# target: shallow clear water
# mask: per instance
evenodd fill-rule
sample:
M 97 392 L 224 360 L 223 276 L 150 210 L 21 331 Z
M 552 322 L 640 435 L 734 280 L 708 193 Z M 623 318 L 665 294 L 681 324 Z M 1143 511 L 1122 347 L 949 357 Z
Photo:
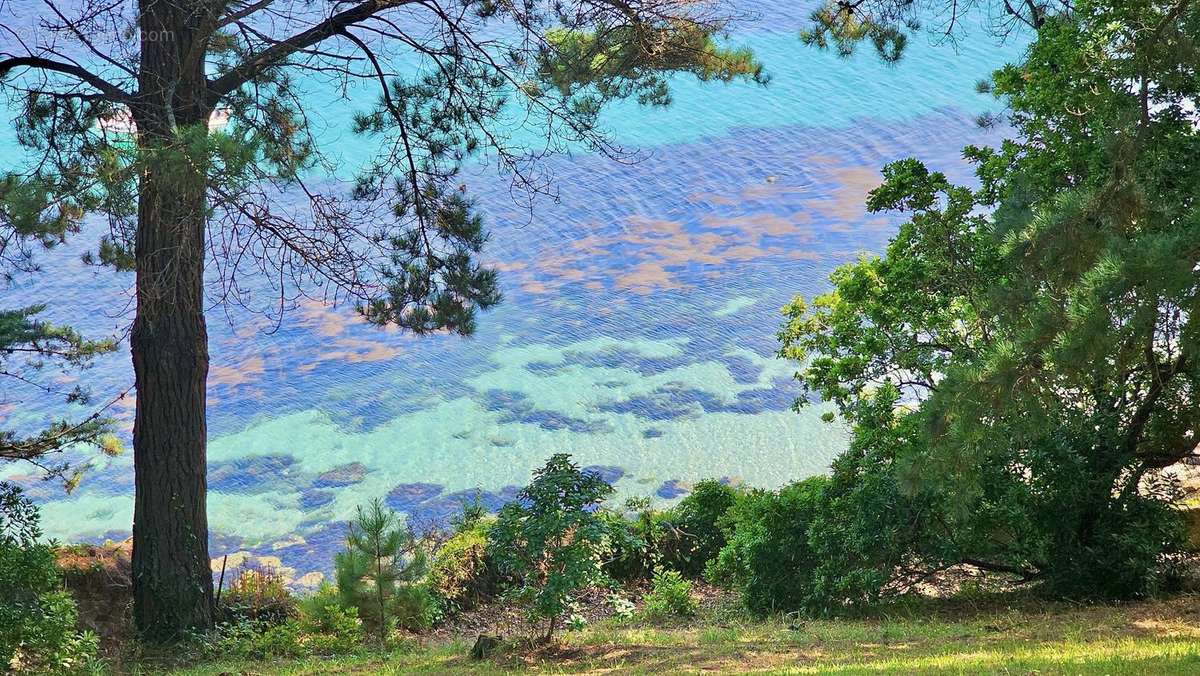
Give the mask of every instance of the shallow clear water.
M 780 307 L 793 295 L 819 293 L 835 265 L 884 247 L 895 219 L 864 214 L 863 200 L 885 162 L 914 154 L 962 179 L 967 173 L 958 155 L 963 144 L 998 140 L 976 128 L 973 118 L 996 103 L 973 92 L 974 82 L 1019 54 L 1020 40 L 1001 44 L 977 30 L 956 49 L 917 39 L 902 64 L 887 68 L 866 52 L 849 60 L 803 48 L 795 36 L 808 10 L 791 12 L 787 2 L 759 2 L 762 17 L 730 38 L 754 49 L 773 75 L 770 86 L 677 84 L 674 107 L 660 111 L 620 105 L 604 121 L 619 142 L 645 150 L 642 161 L 629 166 L 582 154 L 551 161 L 562 200 L 538 202 L 532 223 L 509 198 L 507 182 L 484 173 L 470 179 L 494 233 L 491 256 L 504 272 L 505 304 L 482 318 L 477 336 L 467 339 L 439 336 L 419 339 L 362 325 L 350 309 L 307 304 L 276 327 L 253 317 L 214 312 L 210 318 L 213 366 L 210 377 L 210 516 L 214 556 L 245 550 L 278 557 L 297 574 L 326 567 L 353 507 L 376 495 L 418 520 L 441 519 L 477 489 L 491 506 L 507 498 L 550 453 L 569 452 L 582 464 L 600 466 L 622 497 L 647 495 L 671 501 L 697 479 L 718 476 L 769 487 L 823 471 L 847 440 L 843 427 L 820 422 L 821 406 L 793 413 L 792 365 L 773 358 Z M 94 334 L 120 334 L 129 320 L 131 278 L 74 264 L 88 243 L 82 239 L 43 259 L 49 273 L 21 279 L 3 293 L 6 307 L 51 300 L 50 315 Z M 132 516 L 132 460 L 126 456 L 98 460 L 77 491 L 68 496 L 51 483 L 32 483 L 49 536 L 70 540 L 126 537 Z M 353 162 L 367 147 L 344 128 L 356 105 L 313 94 L 311 112 L 327 131 L 321 141 Z M 102 397 L 133 382 L 124 350 L 82 376 Z M 20 405 L 0 410 L 0 425 L 37 424 L 57 409 L 56 402 L 22 394 Z M 4 163 L 19 160 L 10 136 L 0 136 Z M 8 465 L 0 476 L 23 477 L 30 468 Z M 118 412 L 128 425 L 131 399 Z

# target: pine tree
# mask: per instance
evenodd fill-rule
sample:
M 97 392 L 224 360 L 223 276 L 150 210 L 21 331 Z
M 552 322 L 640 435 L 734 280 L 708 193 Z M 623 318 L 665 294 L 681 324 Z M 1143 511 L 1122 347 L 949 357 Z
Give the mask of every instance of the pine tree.
M 751 54 L 717 44 L 729 16 L 718 0 L 659 0 L 645 4 L 590 0 L 510 2 L 467 0 L 449 5 L 411 0 L 300 3 L 266 0 L 143 0 L 120 4 L 83 0 L 65 11 L 49 1 L 40 26 L 18 53 L 0 56 L 1 86 L 23 108 L 14 125 L 32 161 L 5 178 L 4 205 L 19 223 L 47 217 L 69 234 L 87 214 L 99 214 L 109 227 L 94 248 L 91 261 L 136 273 L 136 310 L 129 337 L 137 392 L 134 431 L 134 617 L 150 639 L 168 639 L 213 621 L 205 504 L 207 337 L 204 309 L 219 302 L 243 303 L 277 318 L 304 296 L 355 303 L 369 321 L 416 331 L 472 333 L 477 313 L 500 302 L 495 270 L 479 262 L 488 236 L 458 177 L 462 164 L 482 156 L 528 196 L 549 190 L 538 160 L 551 152 L 576 146 L 612 156 L 622 152 L 597 127 L 598 114 L 611 100 L 632 99 L 649 106 L 670 103 L 669 76 L 679 74 L 710 80 L 763 79 Z M 321 154 L 300 101 L 306 71 L 331 80 L 331 88 L 375 87 L 377 101 L 356 117 L 356 131 L 373 139 L 376 152 L 351 182 L 307 180 L 313 169 L 337 164 Z M 245 291 L 267 284 L 265 307 Z M 217 111 L 228 117 L 224 129 L 208 129 Z M 26 26 L 4 23 L 4 33 L 27 34 Z
M 0 396 L 0 409 L 22 405 L 24 397 L 57 396 L 77 408 L 93 407 L 85 416 L 53 420 L 42 429 L 0 429 L 0 461 L 21 461 L 34 464 L 50 475 L 62 478 L 70 489 L 79 479 L 82 465 L 49 459 L 53 454 L 90 446 L 109 454 L 120 452 L 120 443 L 110 434 L 111 422 L 104 414 L 111 402 L 95 406 L 88 387 L 77 385 L 65 388 L 55 384 L 56 378 L 45 377 L 50 370 L 59 375 L 74 375 L 87 368 L 98 355 L 114 351 L 116 346 L 113 340 L 87 340 L 70 328 L 49 323 L 37 318 L 47 309 L 45 304 L 0 310 L 0 379 L 14 386 L 3 391 L 12 393 L 12 399 Z M 10 205 L 30 199 L 10 183 L 0 183 L 0 276 L 10 283 L 16 274 L 37 274 L 36 254 L 57 244 L 64 236 L 65 223 L 53 217 L 20 218 L 20 209 L 14 210 Z
M 826 0 L 810 13 L 810 26 L 800 33 L 803 44 L 822 49 L 834 48 L 839 55 L 845 57 L 852 55 L 861 43 L 869 43 L 884 62 L 900 61 L 910 36 L 926 31 L 932 39 L 955 43 L 968 23 L 986 22 L 989 33 L 1002 38 L 1014 33 L 1037 30 L 1053 17 L 1070 15 L 1077 6 L 1068 0 L 1025 0 L 1021 2 L 971 3 L 947 2 L 918 3 L 911 0 Z
M 336 579 L 339 596 L 346 606 L 356 608 L 363 619 L 376 628 L 381 645 L 385 643 L 397 620 L 393 607 L 402 597 L 402 587 L 412 584 L 425 574 L 427 567 L 426 557 L 409 531 L 400 524 L 396 514 L 383 506 L 382 500 L 376 499 L 365 508 L 359 506 L 356 517 L 348 526 L 345 550 L 335 556 Z

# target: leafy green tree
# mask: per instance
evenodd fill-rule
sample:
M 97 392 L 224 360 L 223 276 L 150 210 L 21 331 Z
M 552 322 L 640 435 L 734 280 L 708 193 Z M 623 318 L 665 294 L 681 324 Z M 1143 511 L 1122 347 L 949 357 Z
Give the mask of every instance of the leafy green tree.
M 550 152 L 579 147 L 614 156 L 620 153 L 596 124 L 606 103 L 627 98 L 649 106 L 670 103 L 669 76 L 690 75 L 706 80 L 763 79 L 751 54 L 718 44 L 730 16 L 719 0 L 664 0 L 631 3 L 606 0 L 533 0 L 529 2 L 393 0 L 290 2 L 283 0 L 141 0 L 125 3 L 82 0 L 65 9 L 48 1 L 35 32 L 7 17 L 0 26 L 8 35 L 27 35 L 15 52 L 0 55 L 1 86 L 22 108 L 13 125 L 31 160 L 5 177 L 5 204 L 22 224 L 43 221 L 63 233 L 72 232 L 89 213 L 108 225 L 88 260 L 136 273 L 136 312 L 129 337 L 136 384 L 134 545 L 135 621 L 148 637 L 168 638 L 211 623 L 212 591 L 205 506 L 206 382 L 209 362 L 204 308 L 224 303 L 241 304 L 277 318 L 304 296 L 354 302 L 368 320 L 420 332 L 472 332 L 477 312 L 500 302 L 495 270 L 479 262 L 488 236 L 464 189 L 459 169 L 476 158 L 496 164 L 525 196 L 550 190 L 538 161 Z M 337 167 L 337 159 L 323 155 L 302 104 L 307 72 L 336 92 L 373 86 L 378 100 L 356 116 L 355 130 L 373 139 L 374 154 L 361 159 L 354 181 L 312 181 L 313 170 Z M 222 129 L 208 124 L 218 112 L 228 120 Z
M 386 643 L 388 635 L 399 624 L 410 625 L 415 624 L 425 625 L 426 616 L 431 610 L 427 606 L 428 595 L 414 589 L 416 583 L 428 570 L 426 557 L 408 530 L 401 525 L 396 514 L 383 506 L 382 500 L 376 499 L 365 508 L 359 506 L 356 517 L 348 526 L 346 549 L 334 557 L 338 593 L 345 606 L 356 608 L 362 620 L 376 628 L 381 645 Z
M 788 307 L 781 354 L 803 363 L 798 377 L 806 390 L 832 402 L 855 428 L 855 447 L 835 465 L 834 496 L 878 516 L 876 529 L 893 537 L 887 551 L 843 548 L 863 555 L 847 565 L 861 572 L 918 555 L 921 573 L 961 563 L 1045 582 L 1049 590 L 1075 596 L 1122 596 L 1146 593 L 1159 585 L 1156 563 L 1178 543 L 1178 526 L 1170 509 L 1175 487 L 1157 470 L 1194 456 L 1200 415 L 1197 312 L 1200 220 L 1194 195 L 1200 194 L 1200 134 L 1193 105 L 1200 91 L 1193 37 L 1200 33 L 1200 10 L 1185 1 L 1164 5 L 1105 1 L 1076 4 L 1070 14 L 1045 19 L 1023 62 L 998 70 L 990 89 L 1007 105 L 1015 136 L 997 149 L 968 147 L 964 154 L 976 165 L 979 187 L 959 186 L 912 158 L 890 164 L 868 203 L 871 211 L 902 211 L 909 216 L 883 255 L 843 266 L 832 275 L 834 290 L 807 303 L 799 298 Z
M 580 590 L 604 579 L 601 567 L 604 544 L 608 533 L 605 523 L 597 512 L 601 504 L 614 490 L 595 473 L 580 471 L 567 454 L 555 454 L 535 472 L 532 482 L 521 491 L 516 502 L 505 504 L 488 534 L 490 554 L 501 572 L 515 580 L 515 595 L 529 602 L 531 616 L 546 620 L 545 641 L 551 639 L 562 615 L 568 610 L 571 597 Z

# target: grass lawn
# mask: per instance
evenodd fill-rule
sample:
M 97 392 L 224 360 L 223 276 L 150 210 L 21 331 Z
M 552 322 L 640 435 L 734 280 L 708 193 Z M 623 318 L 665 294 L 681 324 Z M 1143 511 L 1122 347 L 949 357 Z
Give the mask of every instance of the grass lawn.
M 482 663 L 468 659 L 469 639 L 420 645 L 404 652 L 353 658 L 266 662 L 213 662 L 172 671 L 181 674 L 387 674 L 421 672 L 444 673 L 621 673 L 741 672 L 865 674 L 869 673 L 1125 674 L 1200 674 L 1200 596 L 1185 597 L 1120 606 L 1085 607 L 1021 602 L 954 603 L 896 607 L 865 619 L 806 621 L 792 627 L 782 619 L 754 623 L 732 613 L 708 612 L 680 626 L 644 626 L 605 621 L 578 632 L 564 633 L 556 646 L 535 649 L 514 645 Z

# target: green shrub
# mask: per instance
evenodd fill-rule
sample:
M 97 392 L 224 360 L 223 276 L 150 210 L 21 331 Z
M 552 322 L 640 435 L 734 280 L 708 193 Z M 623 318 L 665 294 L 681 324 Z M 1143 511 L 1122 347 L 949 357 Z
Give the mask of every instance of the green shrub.
M 972 468 L 972 490 L 978 493 L 968 504 L 962 499 L 960 480 L 932 481 L 924 471 L 933 458 L 922 433 L 928 423 L 916 414 L 895 417 L 892 397 L 862 405 L 850 449 L 835 460 L 824 504 L 809 530 L 809 541 L 819 562 L 809 583 L 812 610 L 830 612 L 848 604 L 871 603 L 927 573 L 966 563 L 1009 582 L 1037 583 L 1039 591 L 1047 596 L 1091 600 L 1144 596 L 1172 586 L 1172 571 L 1164 566 L 1164 555 L 1179 550 L 1182 540 L 1178 515 L 1171 507 L 1178 489 L 1174 483 L 1147 474 L 1137 491 L 1114 494 L 1112 473 L 1126 472 L 1120 458 L 1123 452 L 1101 428 L 1047 426 L 1042 437 L 1024 447 L 1019 474 L 1001 460 L 1007 449 L 994 448 L 995 458 Z
M 650 578 L 663 557 L 663 549 L 670 537 L 671 532 L 664 512 L 653 509 L 648 498 L 632 498 L 626 502 L 624 513 L 607 509 L 599 510 L 598 515 L 605 529 L 606 537 L 603 569 L 606 574 L 616 580 L 640 580 Z
M 709 564 L 705 573 L 711 581 L 737 589 L 750 610 L 760 614 L 804 609 L 812 607 L 809 583 L 818 561 L 809 542 L 809 528 L 822 507 L 828 478 L 814 477 L 785 487 L 776 492 L 755 490 L 739 498 L 720 521 L 728 541 Z
M 596 510 L 613 489 L 594 474 L 581 472 L 567 454 L 556 454 L 541 468 L 535 471 L 533 481 L 519 493 L 519 501 L 504 505 L 489 533 L 488 550 L 500 571 L 511 579 L 513 595 L 527 602 L 532 619 L 546 621 L 545 640 L 551 639 L 562 616 L 568 611 L 571 597 L 580 590 L 605 579 L 600 561 L 608 531 Z
M 485 519 L 474 519 L 459 527 L 458 531 L 438 547 L 434 553 L 429 572 L 430 589 L 441 598 L 449 612 L 467 610 L 492 597 L 496 593 L 498 580 L 487 554 L 487 534 L 492 522 Z
M 707 562 L 715 558 L 726 542 L 726 537 L 719 524 L 720 520 L 734 503 L 741 492 L 727 484 L 711 479 L 698 482 L 691 492 L 665 515 L 665 521 L 669 524 L 667 544 L 663 549 L 663 564 L 690 577 L 698 577 L 703 574 Z
M 627 620 L 633 618 L 636 608 L 634 603 L 620 594 L 615 593 L 609 596 L 608 602 L 614 617 L 619 620 Z
M 887 429 L 871 435 L 865 425 L 857 430 L 850 449 L 834 460 L 832 476 L 824 494 L 824 503 L 809 526 L 809 543 L 818 562 L 808 582 L 808 613 L 831 614 L 849 605 L 867 605 L 879 602 L 899 571 L 911 568 L 914 561 L 924 556 L 935 567 L 945 560 L 937 550 L 953 540 L 935 531 L 930 515 L 938 509 L 927 495 L 913 494 L 895 469 L 896 456 L 908 435 L 904 434 L 910 420 L 901 419 L 898 430 Z M 881 406 L 877 412 L 881 419 L 890 420 L 895 416 L 890 406 Z
M 211 657 L 229 657 L 258 660 L 270 658 L 294 658 L 303 657 L 309 654 L 306 638 L 301 624 L 295 620 L 289 620 L 271 626 L 260 622 L 244 620 L 240 621 L 221 623 L 206 640 L 203 646 L 204 651 Z
M 1164 555 L 1182 551 L 1186 538 L 1180 513 L 1173 507 L 1180 494 L 1177 482 L 1150 474 L 1138 490 L 1122 495 L 1111 494 L 1112 481 L 1082 467 L 1088 456 L 1097 454 L 1095 443 L 1085 453 L 1078 449 L 1081 444 L 1073 439 L 1067 448 L 1054 449 L 1054 456 L 1038 463 L 1031 493 L 1025 500 L 1033 526 L 1020 543 L 1036 546 L 1035 559 L 1046 592 L 1054 596 L 1088 600 L 1114 599 L 1149 596 L 1171 586 L 1170 571 L 1163 565 Z
M 92 633 L 76 631 L 77 614 L 74 600 L 62 587 L 53 552 L 49 546 L 36 542 L 40 536 L 37 510 L 17 486 L 0 481 L 0 665 L 16 671 L 67 673 L 82 669 L 95 658 L 99 640 Z
M 586 618 L 582 615 L 578 613 L 572 613 L 567 619 L 564 624 L 564 627 L 569 631 L 581 631 L 586 628 L 588 623 Z
M 268 567 L 245 566 L 238 571 L 229 587 L 222 591 L 220 612 L 225 621 L 235 623 L 243 620 L 268 624 L 279 624 L 296 615 L 296 601 L 285 585 L 282 575 Z
M 651 590 L 644 598 L 644 612 L 648 619 L 659 620 L 674 618 L 685 618 L 694 616 L 698 607 L 692 596 L 692 583 L 683 577 L 680 572 L 661 568 L 655 571 Z
M 319 654 L 339 654 L 353 652 L 359 648 L 364 638 L 362 624 L 356 608 L 343 605 L 336 589 L 331 585 L 324 583 L 311 595 L 302 599 L 299 603 L 299 620 L 301 627 L 306 634 L 313 652 Z
M 396 627 L 412 631 L 422 631 L 430 629 L 440 621 L 444 614 L 442 604 L 427 582 L 417 582 L 397 586 L 390 604 L 389 612 Z
M 357 619 L 357 608 L 345 605 L 335 586 L 327 582 L 322 582 L 313 593 L 300 599 L 297 604 L 299 618 L 307 631 L 316 632 L 325 632 L 334 630 L 343 615 L 348 614 L 356 619 L 359 625 L 362 619 Z

